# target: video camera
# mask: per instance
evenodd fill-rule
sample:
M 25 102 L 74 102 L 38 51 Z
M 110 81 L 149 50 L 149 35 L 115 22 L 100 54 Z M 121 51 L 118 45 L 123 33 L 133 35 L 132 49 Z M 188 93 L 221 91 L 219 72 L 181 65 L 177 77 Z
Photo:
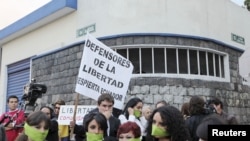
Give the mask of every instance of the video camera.
M 217 113 L 215 108 L 214 107 L 214 101 L 210 99 L 211 100 L 207 100 L 205 104 L 205 113 L 208 114 Z
M 34 111 L 35 107 L 36 107 L 36 103 L 35 103 L 37 99 L 37 98 L 41 98 L 43 93 L 44 95 L 47 91 L 47 89 L 46 85 L 37 83 L 36 84 L 36 80 L 35 79 L 31 79 L 31 82 L 24 86 L 24 93 L 21 99 L 23 102 L 22 106 L 24 109 L 25 115 L 30 113 L 30 112 Z

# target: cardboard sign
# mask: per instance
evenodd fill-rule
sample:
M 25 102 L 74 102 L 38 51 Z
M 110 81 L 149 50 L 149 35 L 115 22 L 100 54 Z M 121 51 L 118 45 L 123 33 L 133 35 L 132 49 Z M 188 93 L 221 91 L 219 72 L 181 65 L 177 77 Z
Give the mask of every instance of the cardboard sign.
M 122 109 L 129 84 L 132 75 L 133 67 L 132 63 L 127 59 L 122 56 L 93 37 L 87 34 L 83 51 L 83 54 L 79 70 L 76 87 L 75 91 L 80 94 L 97 100 L 100 95 L 104 93 L 107 93 L 113 96 L 115 101 L 114 107 L 119 108 L 117 109 Z
M 73 105 L 61 105 L 60 108 L 58 119 L 58 124 L 61 125 L 69 125 L 71 120 L 72 121 L 73 121 L 73 117 L 74 111 L 75 106 Z M 87 105 L 89 106 L 83 105 L 78 105 L 77 108 L 75 119 L 76 120 L 76 124 L 81 125 L 82 125 L 83 121 L 85 115 L 87 114 L 92 110 L 96 108 L 98 108 L 94 105 Z

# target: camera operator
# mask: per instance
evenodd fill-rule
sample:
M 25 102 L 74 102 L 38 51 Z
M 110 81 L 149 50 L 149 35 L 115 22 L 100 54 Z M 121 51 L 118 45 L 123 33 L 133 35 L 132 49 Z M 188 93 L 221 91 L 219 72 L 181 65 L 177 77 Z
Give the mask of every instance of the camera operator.
M 230 115 L 223 110 L 223 103 L 219 98 L 215 97 L 213 98 L 209 101 L 209 105 L 213 105 L 214 109 L 215 109 L 217 114 L 219 115 L 229 123 L 227 124 L 238 124 L 238 122 L 236 118 L 234 117 L 236 116 Z
M 1 125 L 5 127 L 5 129 L 7 141 L 14 141 L 15 139 L 22 130 L 22 128 L 20 128 L 20 124 L 21 125 L 24 123 L 25 119 L 24 111 L 23 111 L 20 109 L 18 109 L 18 103 L 19 101 L 17 96 L 14 95 L 10 95 L 7 100 L 9 111 L 1 115 L 0 120 Z
M 46 85 L 40 84 L 35 82 L 37 81 L 33 78 L 30 83 L 29 83 L 24 86 L 24 95 L 22 97 L 22 102 L 23 100 L 22 107 L 24 110 L 26 118 L 29 114 L 30 113 L 34 111 L 36 106 L 37 106 L 37 102 L 36 104 L 37 99 L 42 97 L 42 94 L 45 94 L 47 90 L 47 89 Z

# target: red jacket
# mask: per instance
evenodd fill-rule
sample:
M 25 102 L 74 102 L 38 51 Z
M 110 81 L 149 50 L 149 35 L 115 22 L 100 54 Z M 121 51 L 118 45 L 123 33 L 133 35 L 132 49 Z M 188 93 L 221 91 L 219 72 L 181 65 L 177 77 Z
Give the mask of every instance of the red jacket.
M 0 120 L 2 125 L 5 126 L 5 132 L 6 132 L 7 141 L 14 141 L 15 139 L 22 130 L 23 129 L 19 127 L 24 123 L 25 119 L 25 116 L 24 111 L 17 109 L 16 110 L 7 112 L 1 115 Z M 10 125 L 8 124 L 11 124 L 15 126 L 11 128 L 7 127 L 6 126 Z

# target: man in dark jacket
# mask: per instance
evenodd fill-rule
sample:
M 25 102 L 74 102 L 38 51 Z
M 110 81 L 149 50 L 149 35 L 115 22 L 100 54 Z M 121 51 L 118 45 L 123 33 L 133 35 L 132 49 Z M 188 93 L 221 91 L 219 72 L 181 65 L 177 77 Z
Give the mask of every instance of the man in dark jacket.
M 185 120 L 185 124 L 187 125 L 190 135 L 192 139 L 192 141 L 198 141 L 199 139 L 199 138 L 196 134 L 196 130 L 199 124 L 200 124 L 204 117 L 208 116 L 207 115 L 205 108 L 204 109 L 205 102 L 203 98 L 199 96 L 192 96 L 189 102 L 189 107 L 190 117 L 189 117 Z
M 114 116 L 112 114 L 114 102 L 114 98 L 111 95 L 107 94 L 101 94 L 98 99 L 97 104 L 98 104 L 96 109 L 93 109 L 90 113 L 96 112 L 100 112 L 101 113 L 106 117 L 108 126 L 107 133 L 107 135 L 109 139 L 109 141 L 115 141 L 117 140 L 116 135 L 117 137 L 117 131 L 120 125 L 120 120 Z M 75 125 L 75 123 L 71 121 L 70 126 L 74 126 L 74 130 L 75 138 L 76 141 L 82 141 L 86 136 L 86 132 L 84 129 L 83 125 Z M 88 113 L 87 115 L 84 116 L 88 116 Z M 84 121 L 83 122 L 84 124 Z

